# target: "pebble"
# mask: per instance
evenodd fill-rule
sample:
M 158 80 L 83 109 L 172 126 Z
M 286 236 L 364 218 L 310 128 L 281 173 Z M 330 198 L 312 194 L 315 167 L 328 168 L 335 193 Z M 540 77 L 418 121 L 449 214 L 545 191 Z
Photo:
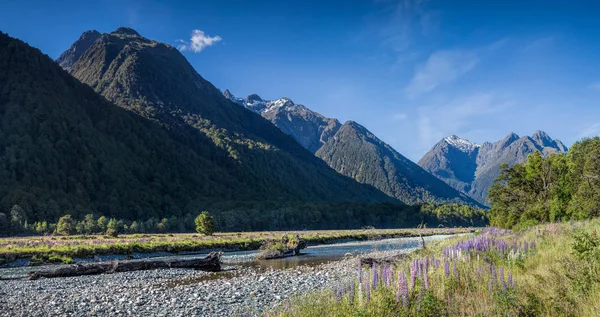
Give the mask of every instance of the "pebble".
M 53 315 L 68 316 L 222 316 L 260 316 L 266 308 L 277 306 L 287 299 L 320 289 L 335 287 L 340 280 L 349 280 L 355 277 L 357 257 L 348 256 L 342 260 L 321 264 L 313 267 L 303 266 L 279 270 L 237 266 L 225 266 L 226 272 L 219 278 L 215 278 L 215 273 L 210 273 L 187 269 L 165 269 L 85 276 L 32 280 L 8 280 L 0 281 L 0 316 L 49 316 Z M 376 251 L 364 256 L 382 257 L 409 252 L 415 249 L 389 251 Z

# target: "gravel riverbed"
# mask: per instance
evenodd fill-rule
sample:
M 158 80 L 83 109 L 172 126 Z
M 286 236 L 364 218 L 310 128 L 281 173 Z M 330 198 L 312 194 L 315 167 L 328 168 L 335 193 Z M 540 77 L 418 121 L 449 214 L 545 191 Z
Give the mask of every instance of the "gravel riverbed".
M 166 269 L 87 276 L 32 280 L 0 280 L 0 316 L 233 316 L 260 315 L 265 309 L 279 304 L 286 298 L 316 290 L 335 286 L 338 281 L 351 279 L 356 275 L 357 256 L 350 256 L 344 259 L 314 266 L 302 266 L 286 269 L 261 269 L 257 267 L 225 266 L 225 272 L 211 273 L 186 269 Z M 415 248 L 389 251 L 377 251 L 361 256 L 384 257 L 411 252 Z

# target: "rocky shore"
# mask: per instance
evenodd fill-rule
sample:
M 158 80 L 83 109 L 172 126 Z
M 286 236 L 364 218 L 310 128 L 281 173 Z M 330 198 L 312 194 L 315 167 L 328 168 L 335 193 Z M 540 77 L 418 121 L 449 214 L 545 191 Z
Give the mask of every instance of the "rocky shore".
M 210 273 L 185 269 L 163 269 L 151 271 L 141 271 L 89 276 L 33 280 L 0 280 L 0 316 L 233 316 L 259 316 L 265 309 L 279 304 L 287 298 L 319 289 L 333 287 L 338 281 L 352 278 L 356 275 L 357 256 L 349 256 L 345 259 L 314 266 L 300 266 L 288 269 L 266 270 L 256 267 L 226 266 L 224 272 Z M 386 257 L 413 251 L 414 249 L 380 251 L 361 256 L 378 257 Z

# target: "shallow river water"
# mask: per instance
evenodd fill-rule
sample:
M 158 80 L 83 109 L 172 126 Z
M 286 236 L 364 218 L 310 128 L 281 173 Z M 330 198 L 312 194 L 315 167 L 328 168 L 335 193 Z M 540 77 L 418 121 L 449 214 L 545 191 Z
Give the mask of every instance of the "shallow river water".
M 377 240 L 349 242 L 314 246 L 310 246 L 302 250 L 300 255 L 281 259 L 263 260 L 257 259 L 258 251 L 246 251 L 224 252 L 221 259 L 225 266 L 234 266 L 255 267 L 263 270 L 270 269 L 280 269 L 291 268 L 302 265 L 313 266 L 333 261 L 340 260 L 348 256 L 354 256 L 375 251 L 385 251 L 409 249 L 416 248 L 421 245 L 421 238 L 417 237 L 400 238 Z M 31 267 L 24 266 L 27 261 L 23 261 L 20 266 L 8 268 L 0 268 L 0 278 L 15 277 L 21 277 L 26 275 L 30 270 L 40 270 L 59 267 L 62 265 L 51 265 Z M 193 253 L 195 254 L 176 255 L 154 254 L 135 254 L 135 258 L 146 258 L 151 257 L 157 259 L 173 260 L 176 259 L 195 258 L 203 255 L 206 253 Z M 426 243 L 435 240 L 445 239 L 449 235 L 436 235 L 425 238 Z M 77 262 L 90 262 L 92 259 L 86 259 L 73 259 Z M 103 258 L 107 260 L 114 258 L 120 259 L 120 256 L 104 256 Z

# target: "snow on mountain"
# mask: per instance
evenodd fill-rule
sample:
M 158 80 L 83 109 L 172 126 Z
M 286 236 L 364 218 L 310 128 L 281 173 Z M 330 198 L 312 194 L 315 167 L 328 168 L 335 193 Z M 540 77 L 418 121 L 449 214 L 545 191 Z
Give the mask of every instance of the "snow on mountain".
M 253 111 L 260 114 L 266 113 L 285 106 L 291 106 L 295 105 L 292 100 L 286 97 L 281 98 L 273 100 L 263 100 L 259 95 L 253 94 L 245 98 L 240 98 L 233 95 L 229 90 L 225 90 L 224 96 L 232 101 Z
M 477 148 L 481 146 L 480 144 L 477 144 L 461 138 L 455 135 L 452 135 L 445 138 L 444 139 L 445 142 L 464 152 L 470 152 Z

